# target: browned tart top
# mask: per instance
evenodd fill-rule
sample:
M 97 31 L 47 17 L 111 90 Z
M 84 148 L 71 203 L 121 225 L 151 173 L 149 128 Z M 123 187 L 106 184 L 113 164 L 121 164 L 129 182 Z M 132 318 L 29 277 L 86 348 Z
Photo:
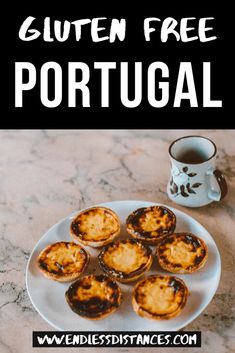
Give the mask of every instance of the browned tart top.
M 101 316 L 119 306 L 121 301 L 121 293 L 120 289 L 116 283 L 108 277 L 104 275 L 88 275 L 78 280 L 71 285 L 68 289 L 65 295 L 68 303 L 73 311 L 82 316 L 90 318 L 95 318 Z
M 167 208 L 162 206 L 149 206 L 151 207 L 140 208 L 136 210 L 128 216 L 127 221 L 126 220 L 128 230 L 134 234 L 144 239 L 156 239 L 165 235 L 171 234 L 174 231 L 176 223 L 176 218 L 174 213 Z
M 86 251 L 79 245 L 72 242 L 58 242 L 48 246 L 39 254 L 38 261 L 39 266 L 42 270 L 55 275 L 60 275 L 71 274 L 76 272 L 82 272 L 88 260 L 88 255 Z
M 186 302 L 188 291 L 186 286 L 182 280 L 178 278 L 171 276 L 164 276 L 152 275 L 141 281 L 137 284 L 134 290 L 134 297 L 136 302 L 139 306 L 141 310 L 149 314 L 154 318 L 155 317 L 169 318 L 174 316 L 176 312 L 183 308 Z
M 101 241 L 107 239 L 111 236 L 119 231 L 120 226 L 118 218 L 116 214 L 111 210 L 107 208 L 103 207 L 93 207 L 78 214 L 73 220 L 71 224 L 71 231 L 78 237 L 84 240 L 89 241 Z
M 203 240 L 194 235 L 190 233 L 175 233 L 163 239 L 159 246 L 157 250 L 157 254 L 161 262 L 162 262 L 167 266 L 169 266 L 174 269 L 180 269 L 188 271 L 192 270 L 200 266 L 207 256 L 207 249 L 206 245 Z
M 127 240 L 117 241 L 113 242 L 106 246 L 101 252 L 98 257 L 100 265 L 103 271 L 109 275 L 114 277 L 118 277 L 121 279 L 127 279 L 135 276 L 143 272 L 152 260 L 152 253 L 149 247 L 143 245 L 138 241 L 134 239 L 125 239 Z

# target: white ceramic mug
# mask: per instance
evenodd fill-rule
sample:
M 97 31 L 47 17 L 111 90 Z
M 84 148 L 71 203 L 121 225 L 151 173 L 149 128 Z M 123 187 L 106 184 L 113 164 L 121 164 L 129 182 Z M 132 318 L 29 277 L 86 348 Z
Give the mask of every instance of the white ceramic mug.
M 222 173 L 215 167 L 215 163 L 217 150 L 216 145 L 210 139 L 200 136 L 185 136 L 174 141 L 169 148 L 169 153 L 171 164 L 171 174 L 167 189 L 168 195 L 171 200 L 181 205 L 191 207 L 198 207 L 206 205 L 214 201 L 220 201 L 227 193 L 227 183 Z

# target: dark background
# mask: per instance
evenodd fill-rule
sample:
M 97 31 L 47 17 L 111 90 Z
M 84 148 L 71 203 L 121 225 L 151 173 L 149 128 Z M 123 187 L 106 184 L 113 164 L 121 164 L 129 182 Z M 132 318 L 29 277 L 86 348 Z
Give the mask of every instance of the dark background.
M 116 2 L 107 4 L 89 2 L 75 5 L 69 2 L 62 5 L 41 3 L 28 5 L 21 3 L 8 9 L 2 16 L 3 32 L 5 34 L 3 56 L 4 61 L 2 77 L 6 80 L 2 105 L 6 113 L 2 119 L 0 126 L 4 128 L 12 127 L 19 128 L 163 128 L 231 128 L 233 124 L 230 111 L 232 102 L 232 90 L 231 86 L 233 73 L 232 44 L 229 13 L 233 11 L 220 2 L 219 7 L 215 2 L 207 7 L 202 3 L 182 3 L 175 5 L 165 1 L 161 3 L 157 2 L 153 4 L 141 2 L 131 3 L 131 7 L 127 7 L 128 3 Z M 126 39 L 122 42 L 109 43 L 108 41 L 96 43 L 92 42 L 88 25 L 84 27 L 81 41 L 76 42 L 73 35 L 65 42 L 59 42 L 45 43 L 41 37 L 33 41 L 23 42 L 18 37 L 18 32 L 21 25 L 28 16 L 36 17 L 32 27 L 42 30 L 44 17 L 50 16 L 52 20 L 67 20 L 72 21 L 83 18 L 105 17 L 112 18 L 125 18 L 127 22 Z M 173 36 L 165 43 L 160 42 L 160 30 L 152 34 L 150 42 L 145 42 L 143 31 L 143 20 L 147 17 L 156 17 L 163 19 L 170 16 L 178 20 L 184 17 L 215 17 L 215 20 L 210 22 L 214 27 L 213 34 L 217 35 L 217 40 L 204 43 L 197 41 L 185 43 L 177 42 Z M 119 61 L 128 61 L 130 64 L 140 60 L 143 64 L 143 96 L 141 104 L 135 108 L 127 108 L 122 105 L 120 98 L 120 74 Z M 67 95 L 67 64 L 72 61 L 81 61 L 89 64 L 91 77 L 89 83 L 91 102 L 91 108 L 85 108 L 81 106 L 78 92 L 76 108 L 68 108 Z M 56 61 L 61 65 L 63 72 L 63 101 L 57 108 L 47 108 L 42 105 L 40 98 L 40 68 L 46 61 Z M 154 108 L 149 105 L 147 98 L 147 69 L 150 63 L 155 61 L 163 61 L 168 65 L 170 74 L 169 80 L 170 90 L 170 97 L 167 106 L 163 108 Z M 173 103 L 180 61 L 188 61 L 192 63 L 199 107 L 191 108 L 188 101 L 183 101 L 181 108 L 174 108 Z M 14 108 L 14 65 L 16 61 L 26 61 L 31 62 L 35 65 L 37 72 L 37 83 L 34 89 L 24 93 L 23 108 Z M 100 70 L 93 70 L 94 61 L 117 61 L 117 70 L 110 70 L 110 108 L 101 108 L 100 93 Z M 202 108 L 202 65 L 203 61 L 211 61 L 212 73 L 212 99 L 223 99 L 223 108 Z M 130 69 L 130 81 L 133 75 L 134 64 Z M 130 98 L 134 88 L 130 86 Z

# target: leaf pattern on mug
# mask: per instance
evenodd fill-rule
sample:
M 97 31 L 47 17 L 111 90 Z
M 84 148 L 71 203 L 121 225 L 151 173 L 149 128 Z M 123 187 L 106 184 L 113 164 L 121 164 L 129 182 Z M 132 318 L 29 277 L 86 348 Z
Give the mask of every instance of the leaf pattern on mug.
M 197 188 L 203 184 L 201 183 L 194 183 L 192 186 L 192 188 Z
M 192 194 L 197 194 L 195 190 L 194 189 L 199 187 L 203 184 L 198 182 L 197 182 L 191 185 L 190 180 L 190 178 L 195 177 L 198 174 L 194 172 L 188 172 L 188 167 L 184 166 L 181 171 L 180 170 L 176 177 L 176 180 L 174 176 L 171 177 L 170 182 L 170 189 L 169 189 L 171 194 L 176 197 L 176 196 L 180 195 L 183 197 L 189 197 L 191 193 Z M 185 182 L 185 176 L 190 177 L 186 179 L 188 179 L 187 183 Z M 181 178 L 181 184 L 178 183 Z
M 181 194 L 183 197 L 188 197 L 189 196 L 185 191 L 185 186 L 183 185 L 180 186 Z
M 192 194 L 196 194 L 196 193 L 192 188 L 191 190 L 190 183 L 187 183 L 186 186 L 188 192 Z
M 178 192 L 178 188 L 177 184 L 173 183 L 173 189 L 174 193 L 177 193 Z

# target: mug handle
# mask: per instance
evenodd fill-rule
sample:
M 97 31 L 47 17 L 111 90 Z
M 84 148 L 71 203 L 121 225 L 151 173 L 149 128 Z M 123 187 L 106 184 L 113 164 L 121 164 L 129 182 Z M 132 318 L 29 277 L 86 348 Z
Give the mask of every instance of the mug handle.
M 223 199 L 226 195 L 228 191 L 228 188 L 227 183 L 224 176 L 220 170 L 217 169 L 213 170 L 211 169 L 207 171 L 207 175 L 214 177 L 218 184 L 220 191 L 220 192 L 210 189 L 208 193 L 208 197 L 213 200 L 215 201 L 219 201 Z

